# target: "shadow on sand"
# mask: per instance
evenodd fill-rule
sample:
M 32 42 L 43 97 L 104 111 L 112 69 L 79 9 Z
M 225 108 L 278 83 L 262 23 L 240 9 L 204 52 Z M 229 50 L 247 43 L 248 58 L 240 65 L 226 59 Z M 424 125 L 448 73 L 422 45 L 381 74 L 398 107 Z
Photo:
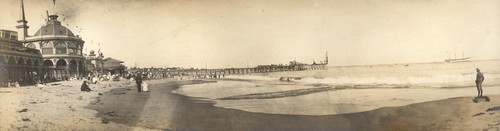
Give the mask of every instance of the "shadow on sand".
M 98 96 L 96 100 L 91 102 L 86 108 L 97 110 L 98 112 L 97 116 L 102 119 L 102 124 L 106 124 L 111 121 L 118 123 L 123 123 L 128 125 L 135 126 L 140 116 L 140 114 L 144 109 L 146 102 L 149 98 L 149 95 L 144 93 L 138 93 L 137 89 L 134 90 L 135 86 L 134 88 L 122 88 L 112 89 L 111 91 L 102 93 Z

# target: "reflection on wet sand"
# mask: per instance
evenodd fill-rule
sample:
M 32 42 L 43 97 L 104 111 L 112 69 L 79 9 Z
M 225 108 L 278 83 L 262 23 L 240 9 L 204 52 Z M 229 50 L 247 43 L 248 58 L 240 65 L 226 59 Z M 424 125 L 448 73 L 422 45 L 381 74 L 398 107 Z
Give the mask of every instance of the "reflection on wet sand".
M 500 105 L 496 100 L 489 103 L 472 103 L 469 98 L 463 97 L 413 104 L 407 106 L 397 107 L 386 107 L 370 111 L 356 113 L 314 116 L 308 115 L 285 115 L 262 113 L 253 113 L 240 110 L 215 107 L 213 102 L 171 93 L 171 91 L 177 89 L 181 85 L 199 83 L 202 81 L 179 81 L 175 82 L 160 83 L 152 85 L 150 94 L 132 92 L 121 95 L 105 95 L 101 97 L 101 102 L 107 104 L 96 104 L 93 108 L 99 111 L 102 117 L 118 123 L 155 129 L 192 130 L 435 130 L 480 129 L 488 128 L 488 124 L 500 123 L 497 118 L 499 114 L 493 114 L 477 116 L 473 117 L 473 115 L 484 111 L 492 105 Z M 492 121 L 471 126 L 471 124 L 486 119 L 491 119 Z M 114 116 L 107 115 L 104 113 L 114 111 Z M 499 99 L 499 96 L 491 96 L 492 99 Z

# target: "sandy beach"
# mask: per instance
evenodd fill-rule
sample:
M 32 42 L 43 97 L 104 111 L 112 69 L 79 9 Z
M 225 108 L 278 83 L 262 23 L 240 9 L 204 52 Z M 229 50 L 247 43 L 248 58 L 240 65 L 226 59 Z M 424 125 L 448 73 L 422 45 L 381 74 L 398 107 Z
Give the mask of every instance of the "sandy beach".
M 31 86 L 15 88 L 0 88 L 0 116 L 2 119 L 0 123 L 0 130 L 72 130 L 76 129 L 103 130 L 116 130 L 147 129 L 139 127 L 133 127 L 121 124 L 115 124 L 111 122 L 108 124 L 103 124 L 102 118 L 96 117 L 97 111 L 85 108 L 87 106 L 100 97 L 99 93 L 104 93 L 112 89 L 119 88 L 130 87 L 133 82 L 125 81 L 116 82 L 108 81 L 97 85 L 93 84 L 89 85 L 93 91 L 89 92 L 80 92 L 80 86 L 83 81 L 67 81 L 63 82 L 49 83 L 51 84 L 55 84 L 47 87 L 39 87 Z
M 175 80 L 158 80 L 148 81 L 151 85 L 151 93 L 137 93 L 132 82 L 127 81 L 115 82 L 104 82 L 98 85 L 91 85 L 93 92 L 79 92 L 79 81 L 60 82 L 61 86 L 38 87 L 0 88 L 0 94 L 1 101 L 0 114 L 1 119 L 0 130 L 136 130 L 268 130 L 306 130 L 310 129 L 319 130 L 481 130 L 485 129 L 498 130 L 500 125 L 500 116 L 498 112 L 500 104 L 500 95 L 489 96 L 493 101 L 487 102 L 472 103 L 471 97 L 459 97 L 429 101 L 404 106 L 386 107 L 363 112 L 331 115 L 285 115 L 247 112 L 240 110 L 216 107 L 214 102 L 172 93 L 176 89 L 183 85 L 208 82 L 204 80 L 196 80 L 176 81 Z

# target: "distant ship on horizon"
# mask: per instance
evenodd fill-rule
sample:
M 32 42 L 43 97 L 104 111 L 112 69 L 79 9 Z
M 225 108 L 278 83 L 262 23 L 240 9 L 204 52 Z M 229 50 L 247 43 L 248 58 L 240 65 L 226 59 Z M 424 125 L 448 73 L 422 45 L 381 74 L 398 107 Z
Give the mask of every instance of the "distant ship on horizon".
M 470 62 L 470 58 L 472 57 L 468 57 L 464 58 L 466 57 L 462 58 L 450 59 L 445 59 L 445 62 L 451 63 L 458 62 Z
M 470 58 L 472 57 L 465 57 L 465 55 L 463 52 L 462 58 L 456 58 L 456 50 L 455 52 L 455 58 L 450 58 L 450 54 L 449 53 L 449 58 L 444 60 L 446 61 L 444 62 L 450 63 L 465 62 L 470 62 Z

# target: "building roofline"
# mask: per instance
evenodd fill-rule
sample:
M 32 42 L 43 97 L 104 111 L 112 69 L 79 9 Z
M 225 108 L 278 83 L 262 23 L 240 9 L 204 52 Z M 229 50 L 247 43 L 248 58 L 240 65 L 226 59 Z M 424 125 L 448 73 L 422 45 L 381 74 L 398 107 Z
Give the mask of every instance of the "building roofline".
M 72 40 L 81 42 L 85 43 L 83 42 L 86 42 L 79 37 L 73 37 L 62 35 L 49 35 L 47 36 L 34 36 L 26 38 L 26 40 L 21 40 L 21 42 L 33 42 L 37 41 L 52 40 Z

